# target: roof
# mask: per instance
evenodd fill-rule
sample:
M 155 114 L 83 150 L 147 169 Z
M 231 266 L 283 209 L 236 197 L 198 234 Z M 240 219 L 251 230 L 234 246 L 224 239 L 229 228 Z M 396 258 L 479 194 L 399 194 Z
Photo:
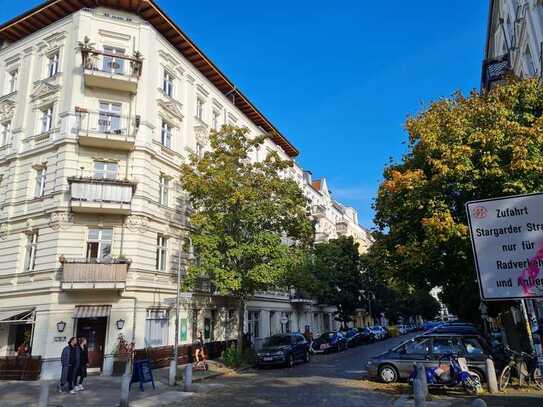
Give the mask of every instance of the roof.
M 311 185 L 315 190 L 320 191 L 321 187 L 321 180 L 319 179 L 320 180 L 316 180 L 312 181 Z
M 255 124 L 271 135 L 271 139 L 282 148 L 289 157 L 295 157 L 300 153 L 280 132 L 247 98 L 192 41 L 158 6 L 154 0 L 48 0 L 34 8 L 10 20 L 0 26 L 0 38 L 13 43 L 71 14 L 84 8 L 93 8 L 101 6 L 129 12 L 136 14 L 148 22 L 159 32 L 218 89 L 226 96 L 230 98 L 235 106 L 239 109 Z

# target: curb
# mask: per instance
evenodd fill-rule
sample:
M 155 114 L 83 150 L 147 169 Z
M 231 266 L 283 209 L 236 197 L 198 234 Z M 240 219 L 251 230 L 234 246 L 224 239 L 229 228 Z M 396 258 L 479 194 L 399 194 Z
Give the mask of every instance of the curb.
M 210 379 L 226 375 L 232 373 L 241 373 L 251 369 L 252 367 L 248 366 L 250 367 L 246 367 L 238 369 L 231 369 L 231 371 L 223 372 L 219 372 L 206 376 L 195 378 L 192 379 L 193 383 L 195 383 L 209 379 Z

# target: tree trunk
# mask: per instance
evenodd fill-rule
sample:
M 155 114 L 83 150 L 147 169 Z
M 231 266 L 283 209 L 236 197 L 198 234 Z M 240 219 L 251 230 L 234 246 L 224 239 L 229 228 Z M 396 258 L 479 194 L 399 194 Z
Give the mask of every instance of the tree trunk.
M 239 314 L 238 323 L 238 335 L 237 349 L 240 354 L 243 352 L 244 333 L 245 311 L 245 301 L 244 299 L 240 299 L 239 303 L 238 316 Z

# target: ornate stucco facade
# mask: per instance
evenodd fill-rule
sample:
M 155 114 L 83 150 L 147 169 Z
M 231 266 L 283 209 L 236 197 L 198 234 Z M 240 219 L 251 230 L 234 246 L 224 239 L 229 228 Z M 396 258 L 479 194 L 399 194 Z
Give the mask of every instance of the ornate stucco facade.
M 32 353 L 43 357 L 42 377 L 56 377 L 60 367 L 59 357 L 66 338 L 75 335 L 91 335 L 96 367 L 110 373 L 118 334 L 136 342 L 136 347 L 171 345 L 175 334 L 172 300 L 176 293 L 177 272 L 185 267 L 179 259 L 179 247 L 187 232 L 187 198 L 179 186 L 179 167 L 187 153 L 206 150 L 208 130 L 228 123 L 247 127 L 254 136 L 264 131 L 273 133 L 264 148 L 277 151 L 283 158 L 294 159 L 298 152 L 163 13 L 153 1 L 102 1 L 97 8 L 92 1 L 84 1 L 74 10 L 74 2 L 50 1 L 0 27 L 0 73 L 0 177 L 0 356 L 14 354 L 24 335 L 30 335 Z M 321 331 L 334 328 L 333 309 L 287 292 L 258 294 L 247 306 L 247 327 L 257 344 L 265 337 L 285 329 Z M 235 305 L 228 298 L 194 293 L 181 309 L 181 342 L 191 342 L 197 330 L 205 331 L 206 340 L 220 340 L 235 335 Z M 366 246 L 371 243 L 368 233 L 358 225 L 356 211 L 332 200 L 324 182 L 317 188 L 297 164 L 289 174 L 299 180 L 313 206 L 325 205 L 326 216 L 316 215 L 323 241 L 341 234 L 351 235 Z M 35 18 L 31 25 L 24 22 Z

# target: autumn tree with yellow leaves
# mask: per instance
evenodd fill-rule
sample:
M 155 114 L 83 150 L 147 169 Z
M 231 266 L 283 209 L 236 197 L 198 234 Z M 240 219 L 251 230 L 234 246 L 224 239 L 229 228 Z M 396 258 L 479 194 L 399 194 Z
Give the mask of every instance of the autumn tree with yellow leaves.
M 459 93 L 450 98 L 433 103 L 423 112 L 407 120 L 406 127 L 409 137 L 408 151 L 399 163 L 389 164 L 384 171 L 384 180 L 380 186 L 375 204 L 375 223 L 379 229 L 378 240 L 369 254 L 370 262 L 380 277 L 408 282 L 419 288 L 429 289 L 435 286 L 443 286 L 442 298 L 452 312 L 465 319 L 477 319 L 477 308 L 480 303 L 464 204 L 471 200 L 543 191 L 543 84 L 537 80 L 514 81 L 483 94 L 474 91 L 467 98 Z

